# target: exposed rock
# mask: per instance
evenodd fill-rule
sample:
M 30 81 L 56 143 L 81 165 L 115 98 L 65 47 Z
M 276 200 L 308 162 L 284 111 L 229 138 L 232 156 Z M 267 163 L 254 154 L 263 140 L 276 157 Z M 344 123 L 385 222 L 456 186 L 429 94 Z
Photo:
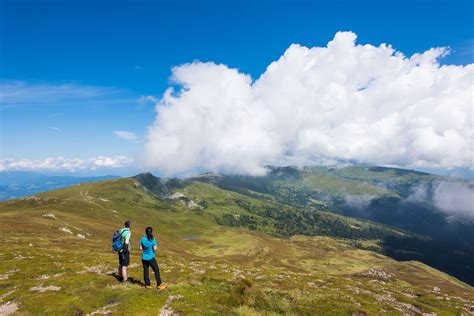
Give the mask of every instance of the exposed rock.
M 424 312 L 418 307 L 414 305 L 398 301 L 398 300 L 389 293 L 385 293 L 387 294 L 376 295 L 376 297 L 377 301 L 383 303 L 388 304 L 392 306 L 396 309 L 400 311 L 404 316 L 413 316 L 417 315 L 428 316 L 434 316 L 438 315 L 436 313 Z
M 203 209 L 203 207 L 194 201 L 192 200 L 188 200 L 190 201 L 187 201 L 186 205 L 188 206 L 186 207 L 193 208 L 198 208 Z
M 437 316 L 437 314 L 435 313 L 426 313 L 421 311 L 418 307 L 407 303 L 403 303 L 399 302 L 398 304 L 398 308 L 402 313 L 405 316 L 419 315 L 426 316 Z
M 112 315 L 112 311 L 108 309 L 104 309 L 106 308 L 102 309 L 99 309 L 90 313 L 91 314 L 86 314 L 89 315 Z
M 64 232 L 69 234 L 73 234 L 73 233 L 70 229 L 66 227 L 61 227 L 63 228 L 58 229 Z
M 57 220 L 57 218 L 54 214 L 50 213 L 45 214 L 43 215 L 44 217 L 53 219 Z
M 193 268 L 193 271 L 196 273 L 200 274 L 204 274 L 206 271 L 203 269 L 199 269 Z
M 81 239 L 85 239 L 86 238 L 85 235 L 81 234 L 77 234 L 76 236 Z
M 187 197 L 183 194 L 179 192 L 174 192 L 176 193 L 171 194 L 168 198 L 172 200 L 175 200 Z
M 17 260 L 29 259 L 33 259 L 33 257 L 31 256 L 24 256 L 20 254 L 21 255 L 17 255 L 13 258 Z
M 108 308 L 110 308 L 118 304 L 119 303 L 113 303 L 115 304 L 110 304 L 103 307 L 99 309 L 88 314 L 87 314 L 88 316 L 97 315 L 112 315 L 112 311 Z
M 30 288 L 30 291 L 34 291 L 42 293 L 44 292 L 53 291 L 57 291 L 61 290 L 61 287 L 55 286 L 46 286 L 48 287 L 36 286 L 38 287 L 34 287 Z
M 434 287 L 433 290 L 435 292 L 439 292 L 442 290 L 438 287 Z
M 417 296 L 413 294 L 409 293 L 404 293 L 406 292 L 402 293 L 403 295 L 409 298 L 416 298 Z
M 108 267 L 106 267 L 102 265 L 98 265 L 100 266 L 85 267 L 85 270 L 78 272 L 78 274 L 94 273 L 100 275 L 104 274 L 108 274 L 108 272 L 115 272 L 115 270 L 111 271 L 108 271 L 104 273 L 103 270 L 104 270 Z
M 387 281 L 391 280 L 393 276 L 390 274 L 382 270 L 370 269 L 366 271 L 363 271 L 360 275 L 376 279 Z
M 181 204 L 186 206 L 190 208 L 201 208 L 202 210 L 202 206 L 187 197 L 187 196 L 180 192 L 176 192 L 168 196 L 168 199 L 173 200 L 178 200 Z
M 0 315 L 9 315 L 14 313 L 18 311 L 18 306 L 15 302 L 11 301 L 5 303 L 0 305 Z
M 353 292 L 357 294 L 358 294 L 362 291 L 361 290 L 360 288 L 356 286 L 347 285 L 345 286 Z
M 386 303 L 390 302 L 391 303 L 397 302 L 397 300 L 390 294 L 383 294 L 379 295 L 376 295 L 376 298 L 378 302 Z
M 45 280 L 50 278 L 50 276 L 46 274 L 43 274 L 36 278 L 38 280 Z

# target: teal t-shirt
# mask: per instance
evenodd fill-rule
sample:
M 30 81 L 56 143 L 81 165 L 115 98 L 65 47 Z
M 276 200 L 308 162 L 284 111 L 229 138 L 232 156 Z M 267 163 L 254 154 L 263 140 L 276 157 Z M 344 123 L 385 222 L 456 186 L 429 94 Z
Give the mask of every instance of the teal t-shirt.
M 121 239 L 122 242 L 125 246 L 125 241 L 126 239 L 131 237 L 131 231 L 127 228 L 122 228 L 121 231 L 122 234 Z M 130 251 L 131 247 L 131 241 L 129 238 L 128 250 Z M 124 250 L 122 249 L 119 251 L 121 252 Z
M 150 260 L 154 258 L 155 257 L 155 253 L 153 249 L 154 248 L 152 247 L 157 245 L 156 239 L 154 237 L 152 241 L 149 241 L 147 237 L 145 236 L 143 236 L 140 241 L 141 246 L 143 250 L 142 251 L 142 259 L 145 260 Z

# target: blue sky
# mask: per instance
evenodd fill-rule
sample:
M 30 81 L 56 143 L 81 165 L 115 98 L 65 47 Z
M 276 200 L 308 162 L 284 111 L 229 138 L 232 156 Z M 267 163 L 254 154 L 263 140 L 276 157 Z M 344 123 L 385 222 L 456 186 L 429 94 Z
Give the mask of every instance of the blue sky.
M 453 52 L 443 59 L 441 63 L 463 65 L 473 63 L 473 1 L 210 1 L 46 1 L 0 0 L 0 81 L 2 85 L 1 116 L 1 153 L 3 158 L 22 159 L 41 159 L 56 157 L 87 159 L 100 156 L 115 156 L 134 157 L 141 150 L 147 129 L 155 120 L 154 104 L 142 96 L 154 96 L 159 99 L 168 86 L 172 67 L 197 60 L 225 64 L 257 79 L 271 62 L 278 59 L 293 42 L 308 46 L 325 46 L 337 31 L 351 31 L 358 34 L 357 42 L 374 44 L 389 43 L 408 56 L 435 47 L 450 46 Z M 120 131 L 135 133 L 138 139 L 119 137 Z

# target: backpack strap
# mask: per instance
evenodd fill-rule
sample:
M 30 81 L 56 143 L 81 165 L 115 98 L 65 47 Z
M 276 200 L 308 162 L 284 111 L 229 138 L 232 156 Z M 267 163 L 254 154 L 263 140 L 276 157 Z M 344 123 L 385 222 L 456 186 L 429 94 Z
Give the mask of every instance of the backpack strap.
M 122 228 L 121 231 L 121 236 L 126 232 L 130 230 L 127 228 Z
M 118 241 L 120 238 L 120 241 L 122 237 L 124 232 L 125 232 L 125 228 L 123 228 L 119 230 L 120 234 L 117 239 Z

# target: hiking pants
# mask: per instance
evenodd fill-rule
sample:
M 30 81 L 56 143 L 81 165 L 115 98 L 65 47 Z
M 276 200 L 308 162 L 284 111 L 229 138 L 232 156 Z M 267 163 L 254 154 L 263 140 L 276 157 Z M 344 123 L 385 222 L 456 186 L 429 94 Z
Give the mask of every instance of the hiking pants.
M 146 285 L 150 287 L 151 283 L 149 276 L 149 268 L 150 266 L 153 270 L 155 275 L 156 283 L 157 281 L 157 286 L 161 284 L 161 280 L 160 275 L 159 268 L 155 259 L 154 257 L 153 259 L 149 260 L 144 260 L 142 259 L 143 268 L 144 272 L 144 280 Z

